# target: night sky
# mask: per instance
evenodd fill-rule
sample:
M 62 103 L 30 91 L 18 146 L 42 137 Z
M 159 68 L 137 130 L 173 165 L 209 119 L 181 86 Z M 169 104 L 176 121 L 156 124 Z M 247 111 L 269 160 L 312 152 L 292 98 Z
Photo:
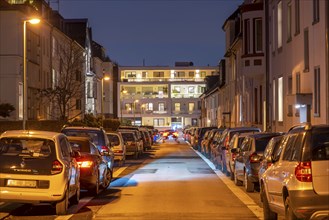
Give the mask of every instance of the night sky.
M 216 66 L 225 53 L 225 36 L 222 26 L 225 21 L 237 8 L 244 1 L 240 0 L 59 0 L 59 4 L 52 2 L 51 5 L 54 10 L 59 10 L 60 14 L 65 18 L 88 18 L 89 24 L 92 28 L 93 40 L 100 44 L 106 49 L 106 53 L 112 60 L 117 62 L 123 66 L 142 66 L 144 61 L 145 65 L 149 66 L 160 65 L 173 66 L 175 61 L 189 61 L 193 62 L 195 66 Z

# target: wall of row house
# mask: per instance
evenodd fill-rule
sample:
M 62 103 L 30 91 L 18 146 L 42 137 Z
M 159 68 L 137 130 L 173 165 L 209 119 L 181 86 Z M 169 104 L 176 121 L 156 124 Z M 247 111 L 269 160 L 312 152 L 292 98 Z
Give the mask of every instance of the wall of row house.
M 202 126 L 223 126 L 227 127 L 248 126 L 257 126 L 263 130 L 286 131 L 292 126 L 299 123 L 308 122 L 315 124 L 322 124 L 329 123 L 328 113 L 329 99 L 328 87 L 329 81 L 328 65 L 329 61 L 328 54 L 328 1 L 314 0 L 306 1 L 294 0 L 290 1 L 274 0 L 272 1 L 246 1 L 229 16 L 222 26 L 226 36 L 226 49 L 224 57 L 218 66 L 225 66 L 220 73 L 219 84 L 205 92 L 202 97 L 202 102 L 205 107 L 202 116 Z

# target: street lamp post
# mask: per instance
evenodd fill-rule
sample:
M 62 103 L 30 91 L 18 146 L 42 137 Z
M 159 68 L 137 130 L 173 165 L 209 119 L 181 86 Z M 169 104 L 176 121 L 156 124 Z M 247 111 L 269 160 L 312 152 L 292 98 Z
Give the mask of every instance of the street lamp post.
M 26 53 L 26 26 L 27 22 L 31 24 L 38 24 L 40 21 L 40 19 L 39 19 L 33 18 L 35 19 L 31 19 L 23 20 L 23 130 L 27 129 L 26 128 L 27 112 L 27 73 Z
M 104 96 L 105 98 L 104 91 L 104 80 L 106 81 L 110 80 L 110 77 L 106 76 L 103 76 L 101 80 L 101 123 L 103 127 L 104 113 Z

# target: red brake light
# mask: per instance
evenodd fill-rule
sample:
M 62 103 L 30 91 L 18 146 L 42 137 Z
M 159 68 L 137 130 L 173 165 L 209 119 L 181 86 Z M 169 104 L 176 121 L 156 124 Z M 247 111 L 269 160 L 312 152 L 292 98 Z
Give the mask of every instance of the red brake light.
M 53 161 L 52 165 L 51 174 L 57 174 L 61 173 L 63 169 L 63 165 L 57 160 L 56 160 L 54 161 Z
M 103 151 L 108 152 L 109 151 L 107 146 L 101 146 L 101 152 L 105 152 Z
M 93 161 L 79 161 L 77 162 L 80 168 L 89 168 L 93 165 Z
M 295 175 L 298 180 L 302 182 L 312 182 L 311 162 L 301 162 L 296 166 L 295 171 Z
M 123 153 L 123 151 L 121 150 L 114 150 L 114 153 Z

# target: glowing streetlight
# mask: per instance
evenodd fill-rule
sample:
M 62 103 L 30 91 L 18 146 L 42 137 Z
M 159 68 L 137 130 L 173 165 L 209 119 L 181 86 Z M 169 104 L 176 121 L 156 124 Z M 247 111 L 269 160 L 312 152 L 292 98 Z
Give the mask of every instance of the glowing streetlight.
M 27 112 L 27 75 L 26 71 L 27 67 L 26 58 L 26 25 L 27 23 L 34 24 L 38 24 L 40 21 L 40 19 L 34 18 L 33 19 L 29 19 L 23 20 L 23 130 L 27 129 L 26 128 Z
M 104 96 L 105 98 L 104 91 L 104 80 L 107 81 L 111 80 L 109 79 L 111 78 L 107 76 L 103 76 L 101 80 L 101 122 L 103 127 L 104 113 Z

